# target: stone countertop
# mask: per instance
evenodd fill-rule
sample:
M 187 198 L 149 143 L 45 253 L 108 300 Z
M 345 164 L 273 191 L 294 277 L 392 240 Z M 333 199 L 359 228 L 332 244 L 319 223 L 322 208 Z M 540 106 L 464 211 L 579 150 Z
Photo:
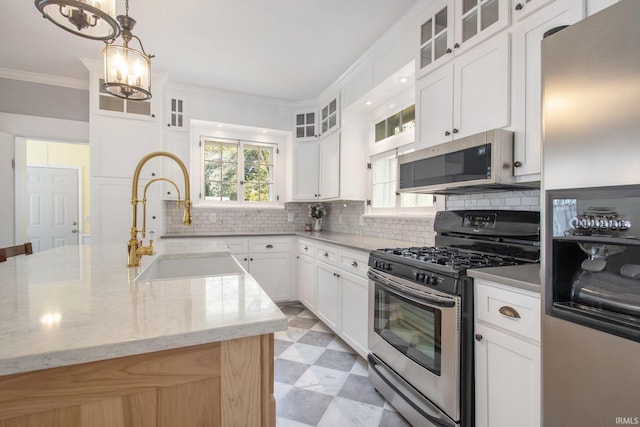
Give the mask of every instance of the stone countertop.
M 515 266 L 493 267 L 478 269 L 468 269 L 467 274 L 474 278 L 482 279 L 503 284 L 514 287 L 539 293 L 540 291 L 540 264 L 526 264 Z
M 325 231 L 319 232 L 280 232 L 258 233 L 223 233 L 201 234 L 186 235 L 182 234 L 168 234 L 161 237 L 164 241 L 165 239 L 170 240 L 176 238 L 217 238 L 232 237 L 250 237 L 273 236 L 294 236 L 303 237 L 334 244 L 345 246 L 354 249 L 368 251 L 383 248 L 416 246 L 407 241 L 381 238 L 344 233 Z M 433 242 L 426 242 L 427 246 L 433 245 Z
M 142 258 L 141 267 L 126 268 L 127 257 L 124 245 L 96 246 L 65 246 L 27 256 L 14 257 L 0 264 L 0 375 L 5 375 L 83 363 L 268 333 L 286 329 L 288 320 L 249 273 L 195 278 L 158 280 L 137 283 L 133 281 L 158 254 L 209 253 L 213 256 L 230 256 L 226 245 L 213 241 L 183 239 L 169 242 L 155 242 L 155 256 Z

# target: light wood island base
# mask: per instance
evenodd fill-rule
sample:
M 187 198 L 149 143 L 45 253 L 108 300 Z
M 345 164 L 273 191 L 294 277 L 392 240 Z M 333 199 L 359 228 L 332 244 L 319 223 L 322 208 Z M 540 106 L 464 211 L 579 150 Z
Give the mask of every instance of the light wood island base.
M 0 378 L 0 427 L 188 427 L 247 426 L 275 427 L 275 400 L 273 396 L 273 333 L 195 346 L 5 376 Z

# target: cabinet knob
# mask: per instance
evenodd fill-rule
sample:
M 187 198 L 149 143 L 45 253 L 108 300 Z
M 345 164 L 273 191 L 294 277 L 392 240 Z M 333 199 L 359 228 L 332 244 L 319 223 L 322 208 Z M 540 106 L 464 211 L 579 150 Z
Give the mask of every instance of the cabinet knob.
M 247 261 L 248 261 L 248 258 L 246 257 L 242 260 Z
M 450 136 L 451 134 L 451 132 L 447 130 L 447 131 L 444 132 L 445 137 L 446 136 Z
M 460 131 L 456 128 L 455 128 L 452 130 L 453 134 L 456 134 Z
M 250 261 L 253 261 L 255 259 L 251 258 L 250 257 Z
M 452 53 L 452 49 L 451 48 L 447 48 L 446 53 L 448 54 Z
M 507 317 L 514 318 L 521 318 L 521 317 L 517 310 L 512 307 L 508 306 L 502 306 L 499 310 L 500 314 L 501 314 Z
M 454 49 L 455 47 L 456 49 L 460 47 L 460 44 L 459 43 L 455 43 L 454 45 Z
M 515 10 L 518 11 L 522 10 L 524 6 L 523 5 L 522 3 L 518 3 L 517 5 L 516 3 Z
M 518 161 L 517 161 L 515 162 L 514 163 L 514 167 L 520 167 L 522 166 L 522 162 Z
M 480 334 L 475 334 L 475 337 L 476 341 L 481 341 L 483 338 L 484 337 Z
M 272 249 L 273 247 L 273 245 L 271 244 L 269 244 L 267 245 L 266 246 L 267 249 Z
M 304 248 L 305 251 L 308 251 L 308 247 L 306 245 Z
M 352 267 L 358 267 L 358 263 L 355 261 L 354 260 L 351 264 Z
M 323 256 L 326 257 L 328 257 L 328 253 L 326 252 L 324 252 Z

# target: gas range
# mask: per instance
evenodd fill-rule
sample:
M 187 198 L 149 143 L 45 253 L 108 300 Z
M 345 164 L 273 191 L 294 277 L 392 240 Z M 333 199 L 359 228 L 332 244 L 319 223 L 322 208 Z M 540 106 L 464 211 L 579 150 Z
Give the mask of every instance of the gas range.
M 389 275 L 403 278 L 428 287 L 436 287 L 445 292 L 460 295 L 461 278 L 465 278 L 467 269 L 503 266 L 510 266 L 538 262 L 540 254 L 539 225 L 539 212 L 523 211 L 443 211 L 437 213 L 434 225 L 436 231 L 435 246 L 427 247 L 384 248 L 371 251 L 369 261 L 369 267 Z

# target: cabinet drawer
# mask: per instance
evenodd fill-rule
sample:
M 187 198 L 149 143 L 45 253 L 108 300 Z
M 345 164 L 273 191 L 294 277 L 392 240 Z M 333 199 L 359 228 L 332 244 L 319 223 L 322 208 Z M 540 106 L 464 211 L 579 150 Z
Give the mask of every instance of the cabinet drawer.
M 357 251 L 340 249 L 338 256 L 338 266 L 342 271 L 351 273 L 361 277 L 365 277 L 368 269 L 368 263 L 369 253 Z
M 314 256 L 315 252 L 315 245 L 312 241 L 304 240 L 298 240 L 298 253 L 307 255 L 312 256 Z
M 249 244 L 249 252 L 253 253 L 268 252 L 287 252 L 289 249 L 289 239 L 275 238 L 277 239 L 261 239 L 250 239 Z
M 248 239 L 244 238 L 223 238 L 224 242 L 230 250 L 232 254 L 246 253 L 248 250 Z
M 337 266 L 338 262 L 338 251 L 336 247 L 325 245 L 316 245 L 315 250 L 315 259 L 317 260 L 333 266 Z
M 536 342 L 540 342 L 540 295 L 481 280 L 475 279 L 475 304 L 477 320 L 496 326 L 505 330 L 522 336 Z

